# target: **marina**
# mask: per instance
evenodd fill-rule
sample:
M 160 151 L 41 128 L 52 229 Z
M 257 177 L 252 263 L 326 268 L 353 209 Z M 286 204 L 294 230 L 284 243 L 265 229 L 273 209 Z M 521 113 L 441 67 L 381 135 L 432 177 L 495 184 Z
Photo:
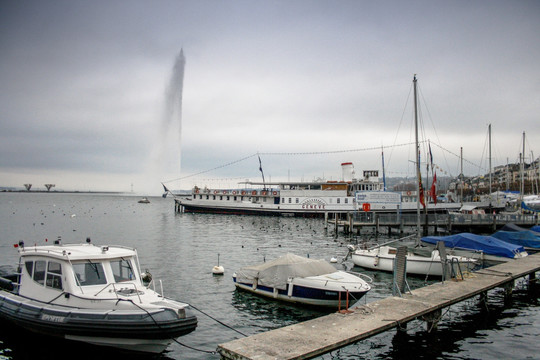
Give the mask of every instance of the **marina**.
M 304 359 L 311 358 L 361 340 L 396 327 L 406 327 L 408 322 L 421 318 L 427 320 L 427 329 L 435 329 L 443 311 L 446 307 L 475 296 L 484 294 L 495 287 L 504 287 L 508 297 L 511 296 L 514 281 L 522 277 L 529 277 L 529 285 L 536 282 L 535 272 L 540 270 L 540 253 L 526 258 L 482 270 L 461 281 L 438 283 L 406 293 L 401 297 L 391 297 L 355 308 L 352 313 L 336 313 L 301 323 L 270 331 L 219 345 L 218 349 L 223 359 L 247 360 L 282 359 Z
M 266 259 L 274 259 L 288 252 L 316 259 L 342 258 L 348 253 L 347 244 L 360 240 L 353 234 L 335 234 L 324 227 L 324 220 L 289 217 L 229 216 L 210 214 L 177 214 L 171 211 L 171 198 L 149 197 L 150 204 L 140 205 L 137 197 L 120 195 L 0 193 L 0 225 L 4 232 L 0 244 L 0 264 L 11 265 L 10 272 L 16 267 L 17 259 L 13 256 L 13 244 L 24 239 L 27 247 L 60 237 L 64 243 L 79 242 L 89 236 L 96 245 L 115 244 L 137 248 L 143 270 L 149 269 L 155 279 L 162 279 L 166 296 L 193 305 L 198 321 L 197 329 L 173 342 L 157 359 L 219 359 L 221 355 L 216 351 L 217 345 L 329 315 L 336 312 L 286 304 L 236 290 L 232 277 L 233 272 L 243 266 L 259 264 Z M 427 333 L 423 321 L 412 321 L 405 332 L 386 331 L 362 341 L 316 356 L 320 360 L 346 360 L 359 357 L 375 359 L 404 359 L 413 345 L 419 357 L 444 357 L 485 358 L 486 354 L 508 358 L 536 356 L 535 340 L 539 333 L 535 325 L 540 319 L 536 297 L 531 300 L 522 279 L 515 282 L 512 307 L 505 305 L 503 293 L 497 288 L 490 290 L 485 303 L 479 307 L 474 299 L 455 304 L 450 312 L 445 312 L 436 332 Z M 8 359 L 17 359 L 43 357 L 69 359 L 73 352 L 84 352 L 92 356 L 111 356 L 113 352 L 66 342 L 56 343 L 48 337 L 35 336 L 4 326 L 0 330 L 0 353 Z M 357 304 L 363 306 L 391 297 L 392 274 L 355 267 L 350 261 L 333 264 L 336 269 L 366 274 L 372 278 L 371 289 Z M 441 279 L 409 276 L 408 281 L 413 292 L 427 285 L 438 283 Z M 216 264 L 224 268 L 224 276 L 216 276 L 211 272 Z M 233 329 L 222 326 L 207 315 L 219 320 Z M 37 346 L 27 347 L 29 337 Z M 450 339 L 448 344 L 439 342 L 440 338 Z M 60 346 L 64 349 L 63 355 L 56 351 Z M 415 327 L 421 322 L 421 330 Z M 507 345 L 510 338 L 513 347 Z

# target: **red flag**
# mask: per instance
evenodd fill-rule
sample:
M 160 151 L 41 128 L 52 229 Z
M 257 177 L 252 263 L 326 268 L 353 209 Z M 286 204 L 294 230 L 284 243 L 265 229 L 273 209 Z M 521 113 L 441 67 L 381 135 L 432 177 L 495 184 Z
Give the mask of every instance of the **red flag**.
M 420 181 L 419 188 L 419 201 L 421 205 L 425 208 L 426 206 L 424 198 L 424 189 Z
M 430 192 L 431 192 L 431 196 L 435 205 L 437 204 L 437 198 L 436 183 L 437 179 L 436 177 L 436 173 L 434 173 L 433 181 L 432 184 Z

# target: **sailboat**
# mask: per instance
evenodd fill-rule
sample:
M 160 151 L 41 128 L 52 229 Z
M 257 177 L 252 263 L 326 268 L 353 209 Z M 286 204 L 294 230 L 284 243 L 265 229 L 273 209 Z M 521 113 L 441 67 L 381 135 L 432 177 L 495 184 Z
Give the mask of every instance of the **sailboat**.
M 429 256 L 425 256 L 414 252 L 414 250 L 409 250 L 406 256 L 407 260 L 406 273 L 416 275 L 426 275 L 441 276 L 452 272 L 457 274 L 466 270 L 470 270 L 476 266 L 477 261 L 473 259 L 459 256 L 447 255 L 446 260 L 440 256 L 439 250 L 428 251 Z M 393 271 L 393 265 L 397 252 L 396 248 L 384 244 L 372 248 L 366 249 L 350 248 L 350 255 L 353 263 L 357 266 L 375 270 L 389 271 Z M 415 74 L 413 79 L 414 95 L 415 144 L 416 168 L 417 179 L 416 183 L 417 197 L 417 207 L 416 211 L 417 217 L 417 236 L 415 249 L 420 251 L 420 202 L 423 195 L 423 188 L 421 182 L 420 159 L 420 152 L 418 134 L 418 112 L 417 79 Z M 452 269 L 448 266 L 452 263 Z

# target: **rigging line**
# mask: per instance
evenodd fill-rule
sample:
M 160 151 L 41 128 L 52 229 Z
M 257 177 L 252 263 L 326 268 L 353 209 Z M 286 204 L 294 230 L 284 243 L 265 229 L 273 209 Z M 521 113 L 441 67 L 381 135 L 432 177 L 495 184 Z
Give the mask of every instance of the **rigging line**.
M 273 156 L 286 156 L 293 155 L 291 156 L 302 155 L 318 155 L 333 154 L 355 152 L 381 150 L 381 146 L 374 146 L 372 147 L 362 148 L 342 150 L 325 151 L 315 152 L 263 152 L 259 153 L 260 155 Z M 389 146 L 382 146 L 383 149 L 388 148 L 400 147 L 407 146 L 415 144 L 411 142 L 409 143 L 405 143 Z
M 192 174 L 161 182 L 164 184 L 182 180 L 200 175 L 229 166 L 233 165 L 251 158 L 259 155 L 274 156 L 286 156 L 309 155 L 316 155 L 333 154 L 355 152 L 368 151 L 379 150 L 382 148 L 378 146 L 373 147 L 343 150 L 339 150 L 318 152 L 265 152 L 255 153 L 240 159 L 209 169 Z M 404 143 L 390 146 L 383 146 L 383 148 L 391 148 L 407 146 L 414 144 L 415 143 Z M 421 143 L 425 142 L 425 140 L 420 142 Z
M 460 157 L 460 156 L 449 150 L 436 143 L 433 143 L 434 145 L 438 147 L 444 151 L 445 151 L 453 155 L 459 159 Z M 463 159 L 463 161 L 473 166 L 478 167 L 485 171 L 486 169 L 481 168 L 481 167 L 474 163 L 466 159 Z
M 411 83 L 408 96 L 407 97 L 403 110 L 396 134 L 394 138 L 393 144 L 395 144 L 403 122 L 405 111 L 406 113 L 407 105 L 408 104 L 413 88 L 413 83 Z M 392 157 L 393 153 L 393 148 L 390 152 L 389 157 L 386 164 L 388 168 L 390 165 L 390 161 Z
M 188 175 L 178 178 L 162 182 L 164 183 L 168 183 L 181 180 L 199 175 L 213 171 L 219 169 L 235 164 L 241 162 L 258 155 L 259 154 L 255 153 L 240 159 L 221 165 L 208 170 L 200 171 L 200 172 Z

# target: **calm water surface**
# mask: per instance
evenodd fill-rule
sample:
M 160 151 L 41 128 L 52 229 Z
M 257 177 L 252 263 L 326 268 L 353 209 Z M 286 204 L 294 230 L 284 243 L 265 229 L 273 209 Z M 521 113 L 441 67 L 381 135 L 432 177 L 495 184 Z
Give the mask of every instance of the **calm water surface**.
M 166 296 L 186 302 L 244 334 L 250 335 L 327 314 L 316 310 L 281 304 L 236 291 L 231 276 L 238 267 L 273 259 L 287 252 L 328 260 L 332 257 L 342 258 L 347 253 L 346 244 L 357 239 L 340 236 L 336 238 L 325 230 L 321 219 L 307 219 L 197 214 L 174 214 L 173 199 L 151 198 L 151 204 L 137 204 L 138 197 L 114 195 L 35 193 L 0 193 L 0 271 L 14 270 L 19 256 L 12 245 L 23 239 L 26 245 L 45 244 L 45 239 L 52 241 L 60 237 L 65 244 L 84 242 L 88 236 L 97 245 L 124 245 L 137 248 L 142 269 L 149 269 L 155 279 L 163 279 Z M 504 307 L 501 291 L 490 292 L 487 304 L 480 304 L 476 298 L 447 309 L 437 331 L 428 333 L 423 322 L 410 322 L 406 332 L 390 331 L 322 356 L 317 359 L 491 359 L 495 358 L 518 359 L 539 359 L 537 340 L 540 330 L 540 309 L 537 298 L 530 299 L 523 283 L 517 283 L 512 305 Z M 0 323 L 0 359 L 85 358 L 110 357 L 114 351 L 44 338 L 10 328 L 8 324 Z M 199 321 L 198 330 L 177 340 L 184 345 L 174 343 L 157 359 L 219 359 L 218 355 L 207 353 L 215 350 L 217 345 L 243 336 L 196 311 Z M 391 295 L 391 275 L 360 270 L 348 262 L 336 267 L 365 272 L 373 278 L 373 288 L 361 303 L 374 301 Z M 225 269 L 225 276 L 213 276 L 210 269 L 219 262 Z M 408 278 L 412 288 L 424 285 L 424 278 Z

